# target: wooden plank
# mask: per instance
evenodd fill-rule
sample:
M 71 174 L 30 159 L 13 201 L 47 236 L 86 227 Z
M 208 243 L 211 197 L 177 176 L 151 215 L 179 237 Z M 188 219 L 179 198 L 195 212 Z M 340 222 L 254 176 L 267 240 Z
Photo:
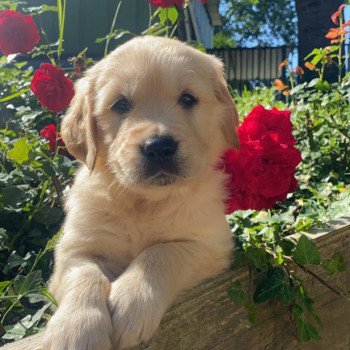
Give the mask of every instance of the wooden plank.
M 234 349 L 245 350 L 258 350 L 262 349 L 279 350 L 324 350 L 328 349 L 345 350 L 350 349 L 350 302 L 336 295 L 312 277 L 295 267 L 315 302 L 316 313 L 320 315 L 324 326 L 321 332 L 322 339 L 316 343 L 304 344 L 297 339 L 293 322 L 286 307 L 277 302 L 271 302 L 260 305 L 260 309 L 256 325 L 250 326 L 247 319 L 245 310 L 233 304 L 227 296 L 227 290 L 233 282 L 240 281 L 245 288 L 249 289 L 250 281 L 248 269 L 242 268 L 229 272 L 196 287 L 188 291 L 179 297 L 171 309 L 165 314 L 159 330 L 150 344 L 142 349 L 155 350 L 228 350 Z M 345 217 L 333 222 L 327 230 L 318 230 L 308 236 L 312 237 L 319 248 L 323 258 L 330 258 L 334 252 L 341 251 L 349 268 L 350 264 L 350 217 Z M 1 347 L 5 350 L 41 350 L 40 343 L 41 334 Z M 331 284 L 340 286 L 343 290 L 350 291 L 350 274 L 349 270 L 329 280 Z M 318 266 L 311 270 L 325 278 L 324 273 Z

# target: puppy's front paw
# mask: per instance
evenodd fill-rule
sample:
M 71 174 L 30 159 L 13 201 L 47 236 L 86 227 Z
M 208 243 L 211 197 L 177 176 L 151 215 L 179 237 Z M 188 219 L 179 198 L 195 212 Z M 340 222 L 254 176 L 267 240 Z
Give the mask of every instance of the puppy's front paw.
M 159 326 L 164 310 L 160 301 L 155 299 L 154 293 L 146 286 L 143 288 L 136 288 L 128 283 L 124 283 L 121 279 L 113 282 L 108 304 L 112 319 L 113 332 L 112 337 L 112 341 L 114 348 L 120 350 L 129 348 L 143 343 L 147 343 L 152 337 Z
M 111 350 L 111 333 L 112 329 L 110 316 L 107 310 L 104 312 L 97 308 L 88 308 L 74 312 L 70 311 L 67 308 L 62 310 L 59 309 L 53 316 L 49 322 L 43 338 L 42 349 L 49 350 Z

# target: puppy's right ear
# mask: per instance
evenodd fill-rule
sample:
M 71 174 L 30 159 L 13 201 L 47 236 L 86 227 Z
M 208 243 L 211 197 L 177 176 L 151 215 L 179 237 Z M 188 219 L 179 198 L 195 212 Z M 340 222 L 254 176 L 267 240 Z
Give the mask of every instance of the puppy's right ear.
M 91 172 L 94 168 L 97 152 L 97 126 L 92 114 L 93 106 L 93 98 L 88 78 L 83 78 L 75 84 L 75 95 L 72 100 L 69 108 L 62 122 L 61 130 L 62 138 L 71 154 L 84 163 L 85 163 Z

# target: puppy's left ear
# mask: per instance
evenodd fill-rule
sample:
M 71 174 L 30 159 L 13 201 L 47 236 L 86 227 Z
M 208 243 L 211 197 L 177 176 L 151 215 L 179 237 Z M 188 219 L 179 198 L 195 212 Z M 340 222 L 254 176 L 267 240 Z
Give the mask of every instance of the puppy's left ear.
M 98 146 L 97 139 L 98 129 L 92 113 L 93 108 L 92 103 L 93 98 L 89 78 L 85 77 L 79 80 L 75 85 L 75 95 L 71 102 L 70 106 L 62 122 L 61 131 L 62 137 L 70 153 L 78 159 L 87 165 L 91 173 L 94 168 L 96 159 Z
M 237 129 L 239 124 L 239 120 L 238 113 L 235 106 L 232 98 L 229 92 L 227 84 L 224 76 L 223 65 L 220 60 L 215 58 L 215 69 L 216 73 L 215 82 L 215 95 L 219 102 L 223 103 L 224 113 L 222 123 L 222 131 L 225 139 L 229 147 L 237 149 L 239 148 L 239 141 L 237 133 Z

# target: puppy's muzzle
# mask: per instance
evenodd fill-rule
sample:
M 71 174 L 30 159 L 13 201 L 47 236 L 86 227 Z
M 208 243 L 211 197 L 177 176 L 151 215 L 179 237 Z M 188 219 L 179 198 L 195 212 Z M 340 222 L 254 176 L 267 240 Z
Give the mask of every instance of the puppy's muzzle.
M 143 161 L 144 176 L 148 179 L 150 179 L 152 184 L 159 185 L 164 185 L 174 181 L 170 181 L 173 177 L 179 175 L 177 155 L 178 149 L 178 142 L 171 136 L 157 136 L 146 139 L 140 149 L 142 155 Z

